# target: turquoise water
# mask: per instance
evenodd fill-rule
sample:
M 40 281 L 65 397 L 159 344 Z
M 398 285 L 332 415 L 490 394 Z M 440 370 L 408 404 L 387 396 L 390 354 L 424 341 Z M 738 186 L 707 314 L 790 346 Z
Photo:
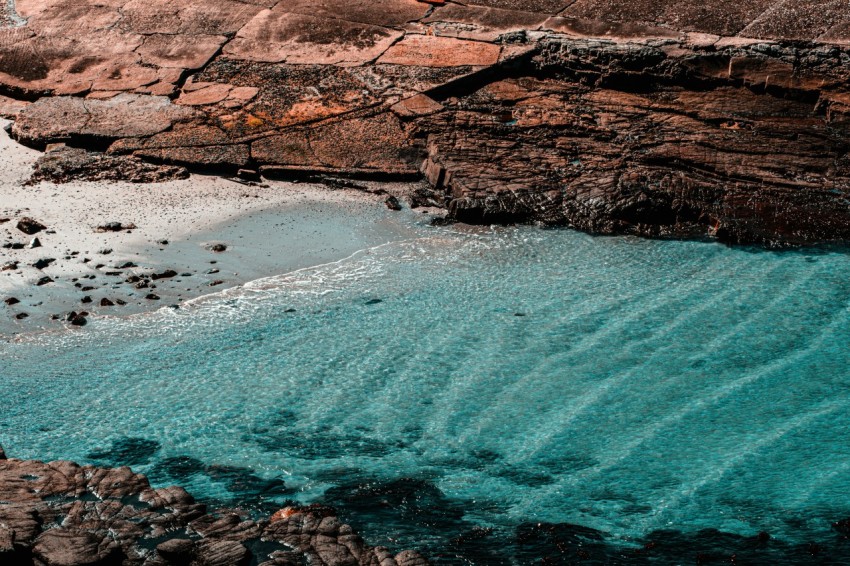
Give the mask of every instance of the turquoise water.
M 578 233 L 523 227 L 480 232 L 423 228 L 421 238 L 367 250 L 339 262 L 267 280 L 196 302 L 191 307 L 124 319 L 97 321 L 83 332 L 34 336 L 15 344 L 0 344 L 0 440 L 15 457 L 59 458 L 106 464 L 129 463 L 159 484 L 182 483 L 198 496 L 214 501 L 238 500 L 264 510 L 291 500 L 335 504 L 374 544 L 422 548 L 436 554 L 461 533 L 482 533 L 507 555 L 517 528 L 528 522 L 572 523 L 600 531 L 608 541 L 628 549 L 659 529 L 694 533 L 706 527 L 749 537 L 763 530 L 789 544 L 836 538 L 829 522 L 850 516 L 850 255 L 840 251 L 759 252 L 704 243 L 592 237 Z

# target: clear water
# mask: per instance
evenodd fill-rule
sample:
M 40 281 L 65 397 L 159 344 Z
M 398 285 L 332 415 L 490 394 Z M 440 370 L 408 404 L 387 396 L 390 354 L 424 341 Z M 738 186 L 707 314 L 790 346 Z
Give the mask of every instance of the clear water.
M 94 323 L 86 332 L 37 336 L 20 343 L 0 344 L 0 440 L 14 456 L 132 464 L 159 484 L 181 483 L 202 498 L 274 508 L 288 500 L 337 504 L 372 543 L 437 551 L 459 533 L 490 526 L 495 541 L 505 541 L 524 522 L 574 523 L 602 531 L 610 540 L 627 546 L 662 528 L 690 532 L 709 527 L 748 536 L 763 530 L 791 544 L 833 536 L 829 522 L 850 516 L 850 313 L 850 255 L 842 251 L 759 252 L 703 243 L 610 238 L 524 227 L 474 234 L 446 229 L 423 229 L 421 238 L 364 251 L 343 261 L 264 281 L 197 302 L 189 308 Z

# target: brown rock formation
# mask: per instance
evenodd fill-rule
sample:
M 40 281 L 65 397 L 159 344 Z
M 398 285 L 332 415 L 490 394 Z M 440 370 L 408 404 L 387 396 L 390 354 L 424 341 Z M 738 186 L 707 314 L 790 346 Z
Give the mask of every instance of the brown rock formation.
M 255 520 L 236 510 L 217 510 L 211 513 L 180 487 L 153 489 L 144 476 L 133 473 L 129 468 L 105 469 L 62 461 L 47 463 L 6 458 L 0 448 L 0 565 L 90 566 L 124 565 L 129 566 L 236 566 L 253 562 L 268 566 L 282 566 L 308 563 L 318 565 L 425 566 L 428 562 L 416 552 L 408 551 L 394 554 L 382 547 L 370 547 L 327 507 L 289 508 L 272 519 Z
M 270 174 L 332 173 L 338 175 L 414 177 L 422 173 L 429 183 L 420 200 L 446 207 L 451 217 L 468 222 L 537 221 L 596 232 L 681 237 L 714 237 L 731 242 L 784 245 L 850 239 L 850 210 L 847 148 L 850 60 L 850 14 L 835 2 L 767 0 L 746 3 L 718 0 L 698 5 L 682 0 L 476 0 L 469 4 L 407 0 L 334 0 L 281 2 L 274 0 L 116 0 L 84 2 L 17 0 L 18 15 L 7 13 L 0 29 L 0 94 L 20 100 L 39 98 L 33 105 L 0 98 L 0 112 L 17 118 L 12 135 L 35 147 L 57 141 L 165 163 L 229 169 L 248 167 Z

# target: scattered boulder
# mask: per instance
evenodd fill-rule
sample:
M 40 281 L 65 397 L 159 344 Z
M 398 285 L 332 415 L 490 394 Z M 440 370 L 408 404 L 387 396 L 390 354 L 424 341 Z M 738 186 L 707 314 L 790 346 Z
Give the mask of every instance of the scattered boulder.
M 157 295 L 153 293 L 149 293 L 144 297 L 148 300 L 160 300 L 160 297 Z
M 33 219 L 28 217 L 23 217 L 17 224 L 17 229 L 24 233 L 28 235 L 33 235 L 42 231 L 46 229 L 47 227 L 41 223 Z
M 209 246 L 208 249 L 213 252 L 219 253 L 223 252 L 227 250 L 227 246 L 224 244 L 220 243 L 216 243 Z
M 48 276 L 43 276 L 45 277 L 41 277 L 36 283 L 36 286 L 42 286 L 54 282 L 54 280 Z
M 30 242 L 28 246 L 31 249 L 42 247 L 42 245 L 39 239 L 40 238 L 34 237 Z
M 49 266 L 56 261 L 54 258 L 41 258 L 32 264 L 32 268 L 33 267 L 40 270 L 44 269 Z
M 20 320 L 22 320 L 27 318 L 30 316 L 26 313 L 23 312 L 16 315 L 15 314 L 15 319 Z
M 167 270 L 159 273 L 155 273 L 151 275 L 151 279 L 156 280 L 167 278 L 172 278 L 178 275 L 177 271 L 171 270 Z
M 391 195 L 386 198 L 385 203 L 388 209 L 395 211 L 399 211 L 403 209 L 398 199 L 395 196 Z
M 0 460 L 6 460 L 7 458 L 4 450 L 1 444 L 0 447 Z
M 14 297 L 9 297 L 4 300 L 5 305 L 12 306 L 20 303 L 20 300 Z
M 0 271 L 9 271 L 17 269 L 19 263 L 16 261 L 9 261 L 5 263 L 0 267 Z
M 136 224 L 131 223 L 127 224 L 123 224 L 119 222 L 109 222 L 102 225 L 97 226 L 96 231 L 100 233 L 109 232 L 118 232 L 128 230 L 133 230 L 137 228 Z
M 92 303 L 93 300 L 91 296 L 85 296 L 81 299 L 81 303 L 86 304 Z
M 100 306 L 103 307 L 110 307 L 115 305 L 115 303 L 114 302 L 107 298 L 102 298 L 100 302 Z

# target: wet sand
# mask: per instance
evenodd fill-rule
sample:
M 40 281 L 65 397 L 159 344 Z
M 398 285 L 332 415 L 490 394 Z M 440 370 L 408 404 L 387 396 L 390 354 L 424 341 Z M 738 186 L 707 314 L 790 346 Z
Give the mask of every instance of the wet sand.
M 17 263 L 17 268 L 0 271 L 0 332 L 7 339 L 23 332 L 73 327 L 68 314 L 87 312 L 87 317 L 132 314 L 180 304 L 184 301 L 264 277 L 343 258 L 360 249 L 411 237 L 417 226 L 425 225 L 431 217 L 408 209 L 398 212 L 387 210 L 383 197 L 358 191 L 300 183 L 269 182 L 264 186 L 249 186 L 223 178 L 194 175 L 188 180 L 153 184 L 102 182 L 41 183 L 33 186 L 23 185 L 40 153 L 14 143 L 4 131 L 0 136 L 0 244 L 24 244 L 23 249 L 0 248 L 0 267 Z M 46 230 L 30 236 L 17 229 L 18 220 L 27 216 L 46 226 Z M 112 221 L 137 228 L 115 232 L 98 232 L 96 228 Z M 42 246 L 29 249 L 32 238 L 37 238 Z M 40 268 L 33 264 L 49 259 L 56 260 Z M 46 276 L 53 282 L 37 285 Z M 216 245 L 223 245 L 224 251 L 214 251 Z

